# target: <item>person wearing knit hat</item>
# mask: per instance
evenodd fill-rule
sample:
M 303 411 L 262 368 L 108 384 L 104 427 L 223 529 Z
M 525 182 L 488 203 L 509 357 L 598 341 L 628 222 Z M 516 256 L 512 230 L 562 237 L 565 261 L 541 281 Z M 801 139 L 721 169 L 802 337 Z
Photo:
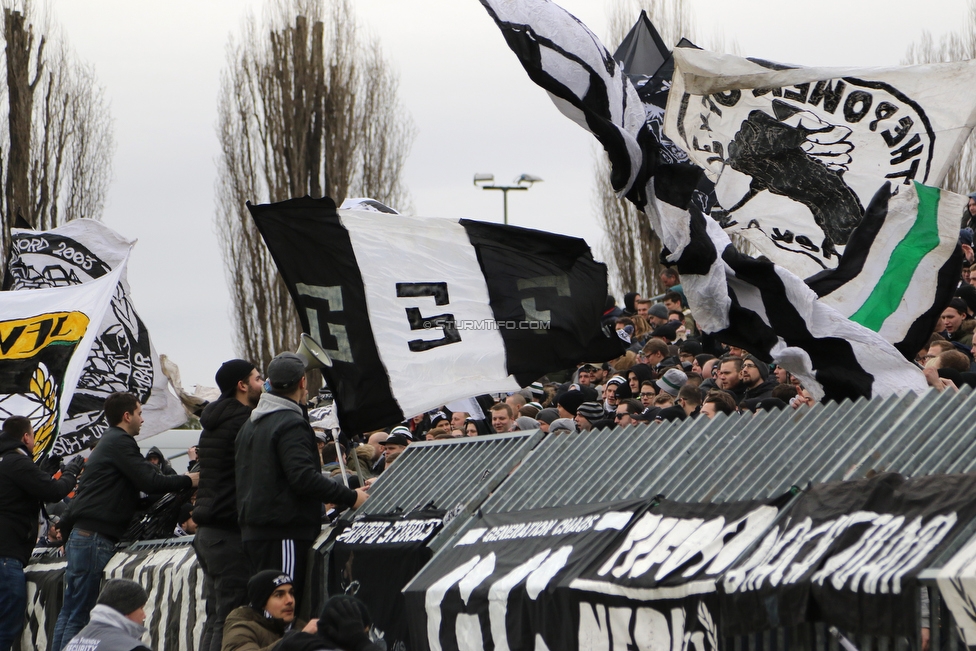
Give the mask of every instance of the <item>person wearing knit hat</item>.
M 247 579 L 250 574 L 243 550 L 237 514 L 235 474 L 235 443 L 238 434 L 259 401 L 264 389 L 264 380 L 254 364 L 243 359 L 233 359 L 223 363 L 214 376 L 221 391 L 221 398 L 207 405 L 200 417 L 203 429 L 200 433 L 197 455 L 200 472 L 200 479 L 192 519 L 197 527 L 193 543 L 199 565 L 204 574 L 203 598 L 207 615 L 198 647 L 201 651 L 220 651 L 224 621 L 229 613 L 243 601 Z
M 251 577 L 247 585 L 247 605 L 236 608 L 227 617 L 223 639 L 223 648 L 234 651 L 241 649 L 262 649 L 269 648 L 279 642 L 286 633 L 295 630 L 300 630 L 307 633 L 314 633 L 317 625 L 296 618 L 296 604 L 292 577 L 278 570 L 263 570 Z
M 551 423 L 559 417 L 559 411 L 555 408 L 547 408 L 542 410 L 537 414 L 536 418 L 539 423 L 539 428 L 545 432 L 549 431 Z
M 110 579 L 103 587 L 90 614 L 89 623 L 66 644 L 65 651 L 87 651 L 94 648 L 100 651 L 150 651 L 141 638 L 148 632 L 144 625 L 146 617 L 144 607 L 148 600 L 148 596 L 144 588 L 137 582 L 126 579 Z
M 353 651 L 382 651 L 387 647 L 370 641 L 370 632 L 372 621 L 366 604 L 358 598 L 348 595 L 341 594 L 329 598 L 324 605 L 318 618 L 318 629 L 316 634 L 302 633 L 294 633 L 285 637 L 279 645 L 275 647 L 275 651 L 321 651 L 330 650 Z
M 687 375 L 682 371 L 675 369 L 669 369 L 664 374 L 656 383 L 658 388 L 675 398 L 681 389 L 687 381 Z
M 745 389 L 742 396 L 742 400 L 757 400 L 771 397 L 773 389 L 777 386 L 778 382 L 775 376 L 770 374 L 769 365 L 755 357 L 751 355 L 745 355 L 740 372 L 740 383 Z
M 518 431 L 527 431 L 539 429 L 539 422 L 533 418 L 522 416 L 515 420 Z
M 584 402 L 579 407 L 575 419 L 577 426 L 580 431 L 588 431 L 594 429 L 595 424 L 606 419 L 606 413 L 600 403 L 596 402 Z
M 252 371 L 256 369 L 255 365 L 247 360 L 239 359 L 232 359 L 222 364 L 215 375 L 215 380 L 221 393 L 220 398 L 232 397 L 235 395 L 238 383 L 242 381 L 246 383 Z
M 566 418 L 571 419 L 575 416 L 580 405 L 584 402 L 584 398 L 582 392 L 578 390 L 571 390 L 562 394 L 557 400 L 557 409 L 559 418 Z
M 570 418 L 559 418 L 552 422 L 549 427 L 549 432 L 554 433 L 577 432 L 577 427 L 575 421 Z
M 656 303 L 648 308 L 647 318 L 653 327 L 657 327 L 667 323 L 669 316 L 669 309 L 662 303 Z
M 677 331 L 682 324 L 676 321 L 671 321 L 669 322 L 657 327 L 650 335 L 651 338 L 659 338 L 664 340 L 669 343 L 673 342 L 676 336 Z

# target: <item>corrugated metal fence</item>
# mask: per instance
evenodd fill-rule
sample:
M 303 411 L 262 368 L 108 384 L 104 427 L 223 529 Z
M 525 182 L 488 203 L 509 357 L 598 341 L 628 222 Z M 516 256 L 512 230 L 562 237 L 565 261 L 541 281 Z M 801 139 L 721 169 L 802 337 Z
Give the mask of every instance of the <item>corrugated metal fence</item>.
M 599 431 L 545 436 L 539 432 L 410 445 L 396 465 L 373 486 L 371 498 L 359 513 L 409 512 L 430 505 L 450 511 L 449 522 L 431 545 L 437 551 L 461 536 L 475 511 L 498 513 L 660 496 L 682 502 L 720 502 L 777 497 L 815 483 L 868 477 L 875 473 L 892 471 L 911 476 L 976 471 L 976 396 L 968 386 L 958 391 L 818 405 L 808 408 L 685 421 Z M 727 641 L 734 649 L 837 648 L 837 638 L 820 626 L 801 630 L 779 631 Z M 958 640 L 932 580 L 932 649 L 955 649 Z M 855 643 L 860 650 L 907 648 L 907 640 L 859 639 Z M 935 567 L 941 566 L 954 550 L 948 551 Z

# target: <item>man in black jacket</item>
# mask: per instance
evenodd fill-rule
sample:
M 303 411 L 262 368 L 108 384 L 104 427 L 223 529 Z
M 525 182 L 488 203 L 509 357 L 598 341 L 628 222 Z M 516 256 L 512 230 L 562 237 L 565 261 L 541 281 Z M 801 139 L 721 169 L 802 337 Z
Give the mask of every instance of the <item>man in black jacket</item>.
M 173 492 L 197 485 L 198 474 L 167 476 L 160 474 L 154 465 L 143 457 L 134 438 L 139 432 L 143 421 L 141 405 L 133 394 L 115 393 L 107 398 L 104 405 L 105 416 L 111 427 L 103 435 L 90 455 L 76 495 L 62 520 L 62 526 L 72 530 L 65 545 L 66 567 L 63 605 L 55 627 L 52 651 L 61 651 L 69 640 L 88 623 L 90 613 L 98 596 L 103 569 L 114 554 L 115 546 L 124 534 L 138 506 L 141 491 L 147 494 Z
M 55 480 L 32 462 L 34 435 L 30 419 L 14 415 L 4 421 L 0 435 L 0 587 L 0 651 L 9 651 L 12 644 L 21 634 L 27 603 L 25 578 L 23 568 L 27 564 L 38 536 L 38 516 L 43 502 L 55 502 L 64 498 L 73 488 L 84 462 L 81 456 L 67 464 L 60 479 Z
M 307 556 L 312 544 L 321 531 L 322 503 L 329 503 L 344 507 L 358 507 L 368 498 L 364 489 L 352 490 L 322 475 L 314 434 L 303 408 L 307 395 L 304 360 L 294 353 L 282 353 L 273 359 L 266 370 L 271 392 L 264 393 L 237 437 L 235 462 L 238 515 L 244 549 L 252 575 L 269 568 L 279 570 L 293 577 L 295 593 L 300 601 L 303 592 Z
M 263 389 L 263 381 L 254 364 L 238 358 L 224 363 L 216 373 L 215 380 L 221 391 L 221 398 L 205 407 L 200 419 L 203 426 L 198 445 L 198 459 L 200 466 L 200 479 L 193 516 L 198 528 L 193 544 L 204 575 L 204 593 L 207 616 L 199 648 L 203 651 L 221 651 L 224 623 L 229 613 L 246 602 L 247 584 L 250 574 L 244 556 L 237 516 L 234 468 L 234 445 L 239 431 L 257 404 Z

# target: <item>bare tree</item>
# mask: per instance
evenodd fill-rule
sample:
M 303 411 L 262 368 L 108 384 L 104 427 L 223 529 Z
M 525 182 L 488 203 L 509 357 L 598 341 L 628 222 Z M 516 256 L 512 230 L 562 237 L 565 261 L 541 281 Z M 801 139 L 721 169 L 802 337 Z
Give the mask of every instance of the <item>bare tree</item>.
M 237 350 L 244 357 L 264 366 L 280 351 L 296 348 L 301 329 L 296 309 L 245 206 L 245 199 L 260 203 L 304 196 L 329 196 L 339 203 L 349 196 L 368 196 L 400 209 L 409 205 L 401 175 L 413 136 L 413 125 L 399 104 L 398 77 L 385 60 L 376 41 L 360 36 L 349 0 L 275 0 L 262 25 L 252 17 L 247 20 L 240 41 L 230 43 L 218 106 L 218 134 L 221 144 L 217 185 L 217 225 L 233 304 Z
M 605 154 L 598 150 L 595 165 L 597 184 L 596 208 L 603 223 L 605 242 L 602 252 L 609 266 L 611 285 L 621 291 L 637 291 L 643 296 L 658 295 L 664 291 L 659 275 L 664 266 L 659 259 L 662 245 L 658 236 L 650 227 L 649 220 L 628 201 L 616 197 L 610 181 L 610 164 Z M 608 8 L 608 44 L 619 45 L 644 9 L 665 43 L 672 48 L 684 37 L 697 42 L 697 30 L 690 3 L 685 0 L 614 0 Z M 721 51 L 726 50 L 724 38 L 720 34 L 711 39 L 711 49 Z M 734 52 L 737 48 L 733 41 L 728 49 Z
M 906 65 L 970 60 L 976 58 L 976 1 L 971 0 L 969 4 L 968 19 L 959 31 L 945 35 L 936 43 L 928 32 L 924 32 L 920 40 L 910 45 L 903 60 Z M 976 134 L 969 137 L 958 158 L 949 170 L 942 187 L 953 192 L 966 194 L 976 189 Z
M 111 174 L 111 163 L 114 150 L 111 119 L 102 89 L 97 84 L 93 69 L 75 60 L 66 43 L 48 19 L 35 13 L 30 3 L 4 2 L 3 23 L 5 82 L 2 88 L 7 101 L 0 105 L 0 169 L 5 183 L 0 203 L 3 224 L 0 242 L 5 258 L 10 229 L 19 216 L 36 229 L 48 229 L 80 217 L 100 219 Z

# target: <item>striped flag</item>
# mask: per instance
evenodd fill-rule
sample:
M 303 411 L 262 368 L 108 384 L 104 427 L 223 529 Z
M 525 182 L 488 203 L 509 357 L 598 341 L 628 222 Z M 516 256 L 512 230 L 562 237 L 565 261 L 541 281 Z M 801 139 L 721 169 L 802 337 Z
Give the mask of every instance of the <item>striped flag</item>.
M 865 212 L 865 216 L 848 246 L 847 252 L 836 269 L 819 274 L 807 280 L 807 284 L 820 296 L 822 302 L 895 344 L 906 358 L 913 359 L 926 343 L 940 314 L 953 295 L 961 270 L 962 258 L 958 243 L 958 217 L 966 207 L 967 197 L 914 182 L 906 186 L 898 186 L 893 196 L 889 184 L 880 189 Z
M 515 391 L 551 371 L 564 369 L 581 361 L 605 361 L 623 354 L 621 339 L 600 329 L 607 292 L 606 266 L 594 261 L 586 243 L 580 239 L 498 224 L 339 210 L 330 199 L 302 199 L 249 207 L 297 307 L 303 328 L 326 349 L 334 364 L 322 371 L 335 396 L 340 426 L 352 432 L 365 432 L 390 425 L 455 400 L 486 393 Z
M 824 302 L 789 269 L 765 260 L 756 260 L 737 252 L 720 224 L 709 216 L 713 184 L 701 168 L 686 164 L 660 164 L 659 144 L 645 122 L 635 128 L 632 111 L 641 101 L 630 80 L 596 36 L 577 19 L 549 0 L 481 0 L 531 78 L 549 93 L 559 110 L 592 133 L 607 151 L 612 167 L 613 188 L 643 211 L 666 247 L 666 259 L 677 266 L 690 307 L 703 330 L 730 344 L 741 346 L 765 361 L 775 361 L 799 377 L 815 398 L 838 399 L 926 390 L 924 375 L 880 335 L 850 320 Z M 711 156 L 721 155 L 713 148 Z

